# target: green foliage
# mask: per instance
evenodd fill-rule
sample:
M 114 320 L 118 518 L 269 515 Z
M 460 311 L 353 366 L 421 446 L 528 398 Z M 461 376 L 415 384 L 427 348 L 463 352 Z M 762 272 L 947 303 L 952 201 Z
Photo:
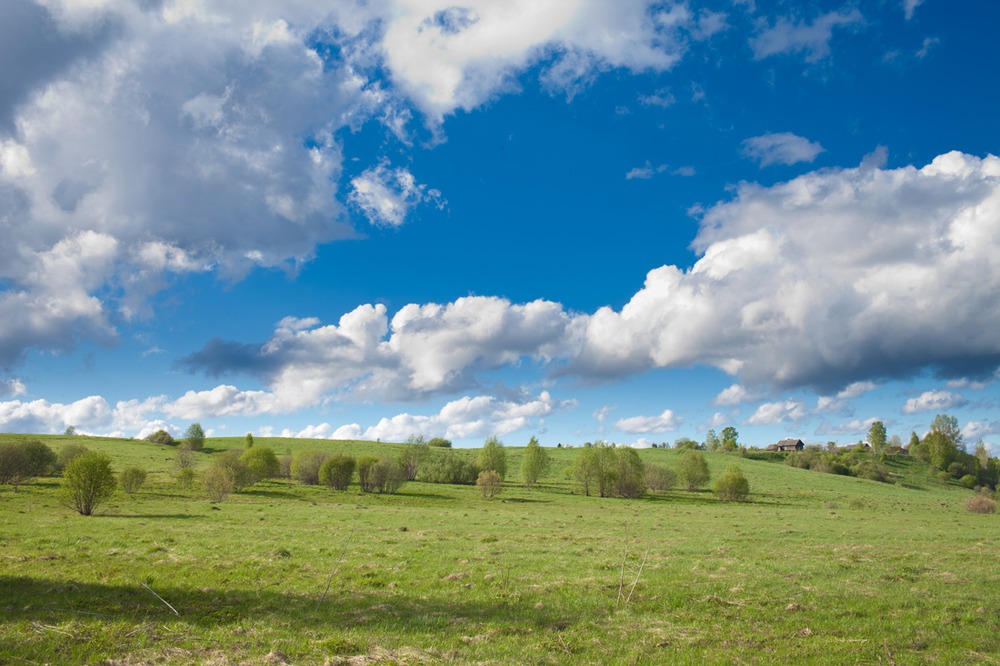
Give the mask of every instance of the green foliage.
M 259 480 L 251 470 L 243 458 L 243 451 L 239 449 L 229 449 L 216 457 L 211 467 L 222 467 L 228 470 L 231 474 L 233 482 L 232 492 L 240 492 L 248 486 L 252 485 Z
M 204 447 L 205 433 L 200 423 L 195 422 L 188 427 L 185 433 L 185 442 L 193 451 L 199 451 Z
M 889 482 L 890 478 L 888 472 L 885 467 L 870 459 L 866 459 L 858 462 L 850 467 L 851 475 L 859 478 L 881 482 Z
M 363 492 L 370 493 L 375 491 L 377 487 L 378 481 L 377 475 L 374 471 L 379 462 L 378 456 L 367 455 L 358 458 L 357 464 L 359 483 Z
M 431 456 L 421 468 L 420 480 L 431 483 L 466 485 L 471 485 L 475 483 L 480 471 L 472 461 L 455 451 L 442 451 Z
M 426 460 L 430 453 L 428 445 L 422 442 L 419 443 L 413 442 L 404 445 L 399 451 L 397 460 L 404 473 L 406 480 L 411 481 L 417 478 L 422 463 Z
M 976 476 L 970 474 L 966 474 L 959 479 L 959 483 L 969 489 L 973 489 L 977 484 L 978 480 Z
M 749 496 L 750 490 L 749 482 L 745 477 L 739 467 L 734 465 L 729 467 L 722 475 L 718 477 L 713 485 L 713 491 L 720 500 L 732 502 L 733 501 L 744 501 Z
M 688 437 L 681 437 L 674 441 L 674 448 L 680 450 L 696 450 L 700 448 L 699 443 Z
M 666 465 L 662 464 L 645 464 L 645 484 L 650 491 L 661 493 L 671 491 L 676 483 L 676 475 L 672 469 Z
M 521 469 L 524 482 L 528 487 L 532 487 L 542 478 L 548 474 L 551 464 L 551 460 L 548 454 L 540 445 L 536 438 L 532 436 L 529 441 L 523 455 Z
M 447 439 L 439 437 L 434 437 L 427 441 L 427 445 L 431 447 L 442 448 L 452 448 L 452 442 Z
M 223 501 L 232 493 L 236 491 L 236 478 L 234 470 L 230 467 L 225 465 L 213 465 L 205 471 L 203 479 L 207 493 L 211 501 L 218 503 Z
M 167 431 L 160 429 L 146 436 L 145 440 L 153 443 L 165 445 L 173 445 L 176 443 L 174 439 Z
M 502 442 L 496 436 L 492 436 L 486 440 L 477 460 L 477 467 L 482 471 L 492 470 L 498 473 L 503 480 L 506 477 L 507 465 L 507 458 L 506 451 Z
M 387 457 L 382 456 L 372 468 L 369 475 L 369 483 L 373 485 L 375 490 L 381 494 L 395 494 L 402 486 L 407 481 L 405 472 L 398 462 Z
M 80 444 L 74 443 L 70 443 L 63 446 L 59 451 L 57 455 L 56 469 L 61 472 L 75 457 L 84 453 L 88 452 L 88 448 Z
M 182 468 L 177 471 L 176 478 L 178 486 L 182 489 L 186 490 L 190 488 L 193 484 L 195 476 L 194 468 L 187 467 L 189 468 Z
M 119 477 L 119 482 L 122 489 L 126 494 L 131 495 L 137 492 L 143 486 L 147 479 L 147 473 L 145 469 L 139 467 L 131 466 L 123 469 Z
M 245 465 L 248 470 L 253 483 L 266 479 L 277 477 L 280 472 L 280 464 L 278 459 L 271 447 L 262 446 L 245 449 L 241 456 L 241 462 Z
M 306 450 L 300 452 L 294 456 L 291 462 L 290 473 L 291 477 L 302 484 L 309 485 L 315 485 L 319 484 L 319 471 L 323 463 L 330 454 L 319 450 Z
M 638 452 L 628 447 L 616 447 L 599 440 L 590 447 L 581 450 L 569 472 L 579 490 L 586 495 L 597 494 L 601 497 L 613 497 L 632 498 L 641 497 L 645 491 L 644 466 Z
M 491 499 L 497 495 L 502 491 L 503 480 L 497 472 L 492 470 L 486 470 L 479 473 L 476 481 L 476 485 L 483 497 L 487 499 Z
M 110 458 L 105 454 L 97 452 L 88 452 L 75 457 L 64 470 L 61 491 L 61 497 L 64 503 L 82 515 L 89 516 L 102 504 L 113 496 L 118 484 L 112 471 Z
M 887 433 L 884 424 L 880 421 L 874 421 L 870 427 L 866 437 L 867 443 L 871 446 L 872 452 L 881 457 L 885 455 L 887 447 Z
M 676 472 L 680 482 L 689 490 L 696 490 L 705 486 L 708 482 L 710 478 L 710 473 L 704 455 L 696 451 L 687 451 L 681 457 L 676 466 Z
M 616 462 L 613 479 L 614 487 L 614 493 L 616 497 L 632 499 L 642 497 L 646 490 L 644 475 L 644 464 L 636 450 L 629 447 L 618 447 L 613 450 L 615 454 Z
M 703 446 L 705 450 L 714 451 L 718 450 L 721 446 L 721 442 L 714 429 L 709 429 L 706 434 L 705 440 Z
M 0 484 L 8 484 L 13 486 L 16 493 L 19 486 L 35 477 L 47 475 L 53 471 L 57 462 L 57 456 L 48 446 L 37 440 L 16 440 L 0 442 Z
M 248 450 L 254 446 L 254 438 L 252 434 L 248 432 L 245 437 L 244 442 L 244 448 Z
M 738 432 L 734 426 L 726 426 L 721 433 L 721 448 L 725 451 L 736 451 L 739 447 L 738 436 Z
M 330 487 L 336 490 L 346 490 L 349 486 L 352 479 L 356 465 L 356 461 L 354 457 L 341 453 L 335 453 L 325 460 L 320 468 L 319 475 L 319 480 L 322 484 Z

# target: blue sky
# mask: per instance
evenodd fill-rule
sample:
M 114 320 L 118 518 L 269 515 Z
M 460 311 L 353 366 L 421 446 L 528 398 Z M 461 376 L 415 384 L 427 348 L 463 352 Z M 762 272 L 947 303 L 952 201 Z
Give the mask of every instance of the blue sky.
M 162 426 L 177 434 L 197 420 L 211 433 L 403 439 L 409 435 L 444 436 L 471 447 L 493 433 L 515 446 L 535 435 L 546 445 L 603 439 L 642 446 L 736 426 L 745 444 L 763 446 L 789 435 L 816 443 L 858 441 L 877 418 L 905 441 L 941 412 L 957 416 L 970 443 L 981 437 L 1000 453 L 1000 306 L 1000 137 L 992 28 L 1000 22 L 1000 7 L 980 1 L 894 0 L 863 2 L 432 1 L 290 2 L 13 0 L 0 13 L 0 431 L 143 435 Z

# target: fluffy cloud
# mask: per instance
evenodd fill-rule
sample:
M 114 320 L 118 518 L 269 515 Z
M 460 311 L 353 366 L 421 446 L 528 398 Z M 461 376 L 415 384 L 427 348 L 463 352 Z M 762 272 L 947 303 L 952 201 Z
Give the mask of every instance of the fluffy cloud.
M 809 414 L 800 400 L 787 400 L 782 402 L 763 403 L 746 422 L 751 425 L 770 425 L 777 424 L 787 421 L 798 421 Z
M 451 439 L 461 439 L 494 435 L 502 436 L 540 422 L 545 417 L 557 410 L 572 407 L 575 403 L 568 401 L 557 401 L 547 392 L 543 391 L 536 397 L 523 400 L 503 400 L 490 396 L 464 397 L 446 404 L 436 415 L 424 415 L 400 414 L 391 418 L 384 418 L 364 431 L 364 439 L 380 439 L 390 441 L 401 441 L 414 434 L 427 437 L 442 436 Z
M 949 409 L 953 407 L 959 406 L 965 403 L 965 399 L 960 394 L 939 390 L 937 391 L 926 391 L 917 397 L 908 399 L 902 409 L 903 413 L 910 414 L 931 411 L 940 411 Z
M 922 168 L 883 169 L 869 163 L 857 168 L 816 171 L 770 187 L 743 183 L 733 199 L 706 210 L 694 248 L 703 256 L 689 271 L 668 265 L 649 271 L 644 287 L 619 311 L 603 308 L 587 318 L 581 351 L 559 372 L 596 378 L 621 376 L 654 368 L 707 363 L 739 377 L 742 385 L 770 384 L 780 388 L 809 387 L 821 391 L 885 377 L 909 377 L 924 367 L 959 378 L 998 367 L 1000 344 L 990 332 L 1000 327 L 995 295 L 1000 289 L 1000 247 L 991 240 L 1000 232 L 1000 158 L 979 158 L 955 152 L 939 156 Z
M 99 396 L 90 396 L 69 404 L 53 403 L 43 400 L 24 402 L 19 400 L 0 402 L 0 431 L 28 433 L 60 433 L 71 425 L 82 431 L 92 431 L 106 428 L 112 419 L 112 411 L 105 399 Z
M 983 422 L 972 421 L 968 422 L 962 430 L 962 434 L 967 442 L 974 442 L 979 439 L 987 436 L 1000 433 L 1000 420 L 996 421 L 981 421 Z
M 445 206 L 440 192 L 417 183 L 411 173 L 406 168 L 391 168 L 386 160 L 366 170 L 351 181 L 352 191 L 348 199 L 360 209 L 372 225 L 401 226 L 415 205 L 425 202 L 433 203 L 439 207 Z
M 762 59 L 775 55 L 789 53 L 805 53 L 807 62 L 816 62 L 828 56 L 834 29 L 855 26 L 865 23 L 859 10 L 846 8 L 838 12 L 830 12 L 818 17 L 811 22 L 791 20 L 783 17 L 776 20 L 774 24 L 763 29 L 750 42 L 755 58 Z
M 683 419 L 675 414 L 672 410 L 667 409 L 657 416 L 639 416 L 620 419 L 615 422 L 615 428 L 630 434 L 642 434 L 666 432 L 675 430 L 683 423 Z
M 774 164 L 790 165 L 802 162 L 811 162 L 824 150 L 819 143 L 811 142 L 806 138 L 790 133 L 770 133 L 748 139 L 743 142 L 743 152 L 746 156 L 756 160 L 763 166 Z
M 845 423 L 837 424 L 824 424 L 819 427 L 816 432 L 817 435 L 851 435 L 867 433 L 873 423 L 879 419 L 876 417 L 871 417 L 863 420 L 857 419 Z
M 754 400 L 755 396 L 740 384 L 733 384 L 719 393 L 714 400 L 713 404 L 721 406 L 730 406 L 737 405 Z

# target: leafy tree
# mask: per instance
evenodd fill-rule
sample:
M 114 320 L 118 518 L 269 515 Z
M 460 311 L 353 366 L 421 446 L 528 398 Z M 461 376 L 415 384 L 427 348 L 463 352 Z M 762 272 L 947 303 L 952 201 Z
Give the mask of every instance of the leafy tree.
M 325 460 L 320 468 L 319 475 L 319 482 L 336 490 L 345 490 L 349 487 L 356 465 L 356 461 L 353 457 L 343 453 L 335 453 Z
M 907 446 L 908 450 L 912 453 L 914 446 L 919 446 L 920 442 L 920 439 L 916 433 L 916 432 L 911 431 L 911 435 Z
M 224 465 L 219 465 L 213 464 L 204 474 L 204 481 L 206 489 L 210 499 L 214 502 L 221 502 L 225 500 L 227 496 L 236 490 L 236 484 L 235 473 L 233 469 Z
M 68 464 L 77 456 L 87 452 L 89 449 L 80 444 L 75 443 L 71 443 L 63 446 L 59 451 L 57 455 L 56 468 L 60 472 L 65 469 Z
M 495 471 L 503 480 L 506 476 L 507 466 L 507 458 L 505 449 L 503 444 L 496 436 L 492 436 L 486 440 L 477 460 L 477 467 L 482 471 Z
M 55 468 L 57 461 L 56 455 L 48 446 L 37 440 L 14 440 L 0 443 L 0 484 L 12 484 L 16 493 L 19 486 L 35 477 L 48 475 Z
M 502 490 L 503 481 L 500 475 L 494 470 L 486 470 L 479 473 L 476 482 L 478 488 L 484 498 L 490 499 L 499 494 Z
M 361 456 L 357 462 L 359 481 L 362 491 L 367 493 L 374 492 L 378 484 L 378 480 L 377 476 L 374 472 L 375 467 L 379 462 L 379 458 L 374 456 Z
M 437 483 L 471 485 L 475 483 L 479 474 L 479 470 L 473 462 L 455 451 L 446 450 L 431 456 L 421 469 L 420 477 L 424 482 Z
M 695 450 L 699 448 L 699 444 L 691 438 L 687 437 L 682 437 L 675 440 L 674 445 L 674 449 L 685 450 Z
M 254 438 L 252 434 L 248 432 L 245 437 L 244 442 L 244 448 L 248 450 L 254 446 Z
M 930 430 L 932 434 L 938 434 L 944 437 L 954 448 L 964 450 L 963 443 L 963 436 L 960 428 L 958 424 L 957 418 L 943 414 L 938 414 L 934 419 L 931 424 Z
M 397 460 L 404 473 L 406 480 L 411 481 L 417 478 L 421 464 L 425 461 L 430 452 L 428 446 L 422 441 L 418 443 L 414 442 L 405 444 L 399 452 Z
M 291 477 L 303 484 L 308 485 L 315 485 L 319 483 L 319 470 L 323 463 L 330 454 L 317 450 L 308 450 L 297 453 L 292 460 L 291 464 L 290 473 Z
M 75 426 L 71 425 L 66 428 L 64 432 L 64 436 L 77 436 L 77 431 Z
M 728 468 L 716 481 L 713 486 L 713 490 L 717 497 L 724 501 L 743 501 L 749 496 L 749 483 L 742 473 L 739 467 L 734 465 Z
M 131 466 L 126 468 L 120 473 L 119 482 L 123 491 L 127 494 L 132 495 L 140 489 L 147 479 L 147 474 L 146 470 L 138 467 Z
M 369 482 L 378 493 L 383 494 L 395 494 L 398 490 L 407 480 L 405 472 L 398 462 L 387 457 L 382 457 L 372 466 L 369 477 Z
M 619 447 L 614 449 L 617 464 L 614 476 L 614 493 L 617 497 L 628 498 L 638 498 L 644 496 L 646 489 L 644 474 L 644 465 L 636 450 L 629 447 Z
M 584 447 L 579 453 L 570 469 L 570 474 L 577 486 L 586 496 L 590 496 L 592 492 L 596 492 L 598 488 L 598 479 L 600 472 L 597 460 L 596 450 L 592 447 Z
M 258 480 L 247 464 L 243 459 L 243 454 L 241 450 L 233 449 L 224 452 L 214 460 L 212 467 L 220 467 L 228 470 L 231 474 L 233 485 L 232 492 L 240 492 L 246 487 L 252 485 Z
M 195 422 L 188 427 L 185 433 L 185 441 L 193 451 L 199 451 L 204 447 L 205 433 L 200 423 Z
M 160 429 L 146 436 L 144 440 L 154 443 L 165 445 L 173 445 L 176 443 L 174 439 L 166 430 Z
M 738 437 L 738 432 L 734 426 L 727 426 L 722 430 L 721 437 L 721 448 L 725 451 L 734 451 L 739 448 Z
M 530 487 L 535 485 L 539 479 L 547 475 L 551 463 L 549 455 L 540 445 L 536 438 L 532 436 L 527 444 L 522 461 L 522 474 L 525 484 Z
M 82 515 L 89 516 L 103 503 L 113 496 L 117 486 L 117 482 L 111 468 L 110 458 L 102 453 L 89 451 L 74 458 L 67 466 L 64 472 L 61 493 L 64 503 Z
M 657 492 L 666 492 L 671 490 L 674 486 L 676 482 L 676 476 L 674 472 L 670 467 L 660 464 L 647 464 L 645 467 L 645 484 L 650 491 Z
M 710 475 L 707 463 L 702 453 L 695 451 L 688 451 L 683 454 L 679 460 L 676 467 L 677 474 L 682 484 L 686 486 L 688 490 L 696 490 L 706 485 L 709 481 Z
M 428 440 L 427 445 L 431 447 L 442 448 L 452 448 L 452 442 L 447 439 L 439 437 L 435 437 Z
M 246 466 L 251 479 L 251 484 L 265 479 L 277 477 L 280 472 L 280 464 L 276 455 L 272 449 L 264 446 L 245 449 L 240 458 L 242 464 Z
M 885 456 L 887 445 L 887 435 L 885 427 L 881 420 L 872 422 L 866 437 L 867 442 L 871 447 L 873 453 L 881 458 Z
M 709 451 L 717 451 L 721 446 L 721 441 L 716 433 L 714 429 L 709 429 L 706 434 L 704 444 L 704 448 Z

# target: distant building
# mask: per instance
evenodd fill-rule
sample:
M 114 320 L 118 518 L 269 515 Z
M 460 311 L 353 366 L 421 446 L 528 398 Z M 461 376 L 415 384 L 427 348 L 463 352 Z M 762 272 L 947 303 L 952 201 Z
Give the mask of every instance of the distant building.
M 790 452 L 803 450 L 805 445 L 801 439 L 784 439 L 774 444 L 770 445 L 766 449 L 767 451 L 780 452 Z

